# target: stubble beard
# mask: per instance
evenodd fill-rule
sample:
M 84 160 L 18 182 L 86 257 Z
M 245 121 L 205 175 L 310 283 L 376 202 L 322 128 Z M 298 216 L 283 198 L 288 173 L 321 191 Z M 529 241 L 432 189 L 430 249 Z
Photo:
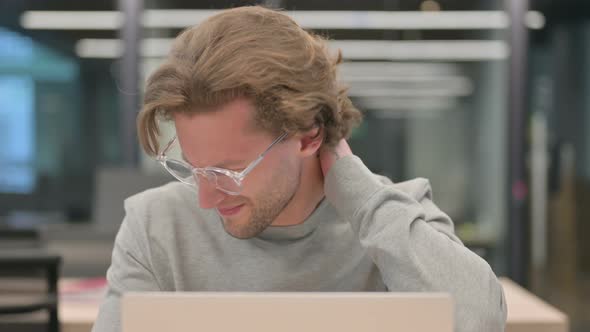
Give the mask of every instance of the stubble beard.
M 239 239 L 247 239 L 255 237 L 261 233 L 272 224 L 279 215 L 292 200 L 300 184 L 301 178 L 301 167 L 295 172 L 282 173 L 285 174 L 294 174 L 297 176 L 291 177 L 277 173 L 273 180 L 269 181 L 269 189 L 257 195 L 257 199 L 249 199 L 245 205 L 250 209 L 250 214 L 247 221 L 241 226 L 232 227 L 232 217 L 223 220 L 223 225 L 226 232 L 233 237 Z

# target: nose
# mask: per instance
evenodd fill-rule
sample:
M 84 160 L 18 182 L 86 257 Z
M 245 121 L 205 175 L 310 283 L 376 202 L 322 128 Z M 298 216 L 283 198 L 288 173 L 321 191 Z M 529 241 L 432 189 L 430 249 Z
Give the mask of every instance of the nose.
M 210 209 L 215 207 L 225 198 L 226 194 L 217 189 L 215 184 L 210 182 L 206 178 L 200 177 L 198 183 L 198 194 L 199 204 L 201 208 L 206 209 Z

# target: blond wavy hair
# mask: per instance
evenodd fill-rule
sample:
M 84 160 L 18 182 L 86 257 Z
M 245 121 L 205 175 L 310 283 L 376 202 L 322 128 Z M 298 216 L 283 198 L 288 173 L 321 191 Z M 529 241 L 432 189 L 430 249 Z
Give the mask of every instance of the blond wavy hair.
M 250 6 L 226 10 L 209 18 L 200 24 L 186 30 L 177 37 L 166 60 L 148 79 L 142 109 L 137 118 L 138 134 L 141 145 L 148 154 L 156 156 L 159 151 L 158 137 L 160 133 L 158 123 L 160 119 L 169 120 L 176 113 L 190 114 L 210 111 L 239 97 L 245 97 L 252 101 L 256 109 L 255 117 L 256 127 L 274 134 L 303 132 L 321 126 L 325 146 L 334 146 L 340 139 L 348 137 L 353 127 L 361 122 L 361 114 L 353 105 L 347 95 L 347 89 L 336 81 L 336 67 L 342 60 L 340 51 L 334 55 L 330 54 L 325 39 L 304 30 L 286 14 L 257 6 Z

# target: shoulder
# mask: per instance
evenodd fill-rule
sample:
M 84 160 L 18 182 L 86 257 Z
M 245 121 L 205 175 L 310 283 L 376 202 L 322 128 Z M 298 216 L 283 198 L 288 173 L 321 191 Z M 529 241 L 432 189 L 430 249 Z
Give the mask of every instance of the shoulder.
M 180 228 L 190 227 L 204 223 L 194 223 L 195 219 L 202 219 L 209 218 L 213 211 L 200 209 L 198 206 L 197 195 L 195 190 L 188 186 L 179 182 L 172 182 L 165 185 L 144 191 L 132 196 L 125 200 L 124 207 L 125 205 L 126 221 L 134 228 L 140 228 L 148 234 L 145 235 L 156 235 L 158 236 Z
M 136 194 L 126 199 L 124 203 L 126 211 L 127 212 L 131 211 L 136 212 L 142 211 L 147 212 L 154 212 L 160 210 L 168 210 L 172 207 L 185 205 L 191 200 L 190 195 L 195 196 L 194 190 L 184 184 L 175 181 L 156 188 L 152 188 Z M 192 202 L 196 204 L 196 200 Z

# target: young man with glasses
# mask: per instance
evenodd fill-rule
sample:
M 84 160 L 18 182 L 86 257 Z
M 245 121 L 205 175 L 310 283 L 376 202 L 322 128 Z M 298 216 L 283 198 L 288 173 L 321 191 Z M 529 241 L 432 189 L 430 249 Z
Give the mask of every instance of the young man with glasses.
M 336 79 L 336 68 L 341 59 L 339 54 L 331 54 L 324 40 L 305 31 L 285 14 L 258 7 L 244 7 L 224 11 L 185 31 L 177 38 L 167 59 L 148 80 L 143 107 L 138 119 L 139 136 L 144 149 L 153 156 L 179 181 L 138 194 L 125 201 L 126 216 L 118 233 L 108 274 L 109 290 L 94 328 L 94 332 L 113 331 L 119 328 L 119 302 L 123 292 L 134 291 L 404 291 L 447 292 L 454 296 L 456 331 L 503 331 L 506 313 L 502 288 L 488 264 L 466 248 L 455 235 L 452 221 L 433 204 L 428 180 L 420 179 L 396 184 L 369 171 L 358 157 L 353 155 L 345 139 L 361 117 Z M 158 123 L 167 120 L 175 124 L 176 136 L 160 149 Z M 168 152 L 179 147 L 183 157 L 174 157 Z

